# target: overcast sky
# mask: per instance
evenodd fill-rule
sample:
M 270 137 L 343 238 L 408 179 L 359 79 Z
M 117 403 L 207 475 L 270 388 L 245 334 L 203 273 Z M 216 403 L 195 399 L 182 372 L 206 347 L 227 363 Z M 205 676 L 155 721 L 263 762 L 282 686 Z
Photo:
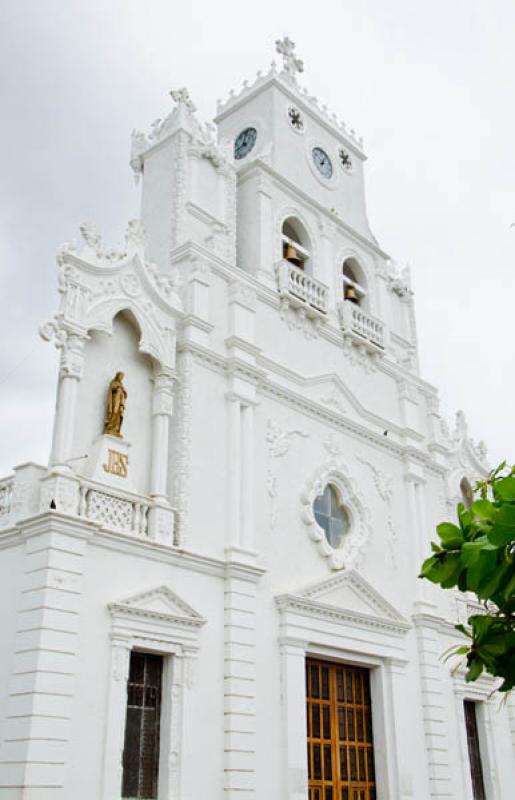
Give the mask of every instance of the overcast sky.
M 486 440 L 492 461 L 515 458 L 512 418 L 515 398 L 514 327 L 515 207 L 515 3 L 511 0 L 418 0 L 319 0 L 309 3 L 280 0 L 175 3 L 156 0 L 3 0 L 0 13 L 1 139 L 0 218 L 0 477 L 25 460 L 47 462 L 55 396 L 57 351 L 38 337 L 38 325 L 57 309 L 55 250 L 60 243 L 76 236 L 81 221 L 95 221 L 109 245 L 121 241 L 127 219 L 138 215 L 139 199 L 128 164 L 131 129 L 144 129 L 171 109 L 170 89 L 187 85 L 203 119 L 214 117 L 215 103 L 274 59 L 274 39 L 289 34 L 306 66 L 300 81 L 365 138 L 369 219 L 379 243 L 399 262 L 412 264 L 423 377 L 439 386 L 444 414 L 451 420 L 459 407 L 465 409 L 472 437 Z

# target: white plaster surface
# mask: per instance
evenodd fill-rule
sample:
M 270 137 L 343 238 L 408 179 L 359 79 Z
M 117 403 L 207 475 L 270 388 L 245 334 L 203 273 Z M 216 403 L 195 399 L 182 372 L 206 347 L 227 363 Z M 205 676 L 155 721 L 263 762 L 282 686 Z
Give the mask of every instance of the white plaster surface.
M 285 109 L 298 89 L 277 72 L 263 78 L 263 89 L 221 109 L 218 144 L 181 102 L 156 138 L 145 141 L 136 154 L 142 181 L 146 242 L 129 227 L 127 252 L 112 254 L 87 231 L 79 248 L 65 247 L 60 256 L 61 308 L 44 332 L 61 349 L 61 378 L 77 382 L 56 412 L 69 415 L 72 436 L 56 469 L 23 471 L 0 482 L 0 625 L 0 799 L 118 800 L 128 652 L 134 647 L 162 653 L 167 658 L 159 800 L 207 798 L 305 800 L 307 780 L 304 693 L 304 656 L 315 655 L 370 667 L 379 800 L 468 800 L 470 792 L 461 701 L 470 695 L 484 704 L 483 752 L 490 800 L 510 800 L 514 781 L 512 716 L 491 697 L 489 681 L 468 688 L 440 658 L 453 639 L 458 603 L 415 577 L 436 525 L 456 496 L 455 474 L 481 475 L 485 468 L 482 451 L 470 441 L 463 416 L 450 434 L 438 412 L 437 392 L 418 375 L 413 305 L 408 276 L 397 274 L 373 238 L 366 220 L 360 147 L 357 141 L 354 174 L 338 173 L 334 188 L 324 188 L 307 161 L 306 142 L 317 141 L 333 154 L 347 137 L 310 106 L 302 137 L 289 129 Z M 92 478 L 79 457 L 90 453 L 101 431 L 107 384 L 117 370 L 124 371 L 128 395 L 123 434 L 130 444 L 131 493 Z M 282 256 L 281 223 L 292 214 L 303 220 L 310 237 L 312 278 L 327 286 L 327 314 L 278 289 L 275 269 Z M 340 327 L 341 265 L 349 254 L 358 260 L 367 279 L 367 312 L 385 326 L 384 350 Z M 352 511 L 352 548 L 336 559 L 312 520 L 311 503 L 330 474 L 337 476 Z M 259 132 L 255 151 L 235 164 L 223 141 L 254 122 Z M 171 416 L 169 450 L 155 440 L 154 416 Z M 152 497 L 151 473 L 167 488 L 167 497 Z M 158 378 L 173 389 L 173 411 L 167 391 L 159 393 Z M 92 519 L 92 496 L 102 513 Z

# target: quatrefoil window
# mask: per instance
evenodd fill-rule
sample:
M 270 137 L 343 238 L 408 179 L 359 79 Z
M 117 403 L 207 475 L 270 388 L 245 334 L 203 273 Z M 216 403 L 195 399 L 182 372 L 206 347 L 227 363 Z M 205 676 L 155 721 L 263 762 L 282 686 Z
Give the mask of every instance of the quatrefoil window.
M 313 511 L 316 522 L 324 532 L 326 540 L 331 547 L 335 549 L 339 548 L 343 542 L 343 538 L 350 528 L 350 519 L 347 511 L 341 502 L 336 488 L 331 484 L 327 484 L 324 489 L 323 493 L 315 498 L 313 505 Z
M 303 132 L 304 124 L 302 116 L 299 110 L 293 106 L 289 106 L 288 111 L 288 117 L 293 128 L 299 132 Z

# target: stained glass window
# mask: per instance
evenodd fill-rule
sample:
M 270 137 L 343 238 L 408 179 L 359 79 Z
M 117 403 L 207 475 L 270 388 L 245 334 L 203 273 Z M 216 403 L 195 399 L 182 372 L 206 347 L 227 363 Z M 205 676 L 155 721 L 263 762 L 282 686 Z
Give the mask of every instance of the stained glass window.
M 347 532 L 349 528 L 349 518 L 347 512 L 340 502 L 335 487 L 329 483 L 325 488 L 323 493 L 315 498 L 313 509 L 316 521 L 320 527 L 324 530 L 327 541 L 334 548 L 338 548 L 341 544 L 344 536 Z

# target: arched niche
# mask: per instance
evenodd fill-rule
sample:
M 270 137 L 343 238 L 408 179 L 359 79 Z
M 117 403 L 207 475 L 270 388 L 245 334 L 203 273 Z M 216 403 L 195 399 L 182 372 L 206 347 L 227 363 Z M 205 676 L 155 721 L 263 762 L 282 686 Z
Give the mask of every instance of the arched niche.
M 151 468 L 152 419 L 153 359 L 141 350 L 141 329 L 133 313 L 125 308 L 115 315 L 109 330 L 91 330 L 84 349 L 84 361 L 83 376 L 78 386 L 76 421 L 74 429 L 73 458 L 91 453 L 94 441 L 103 431 L 108 386 L 117 371 L 124 372 L 124 385 L 128 395 L 122 429 L 122 438 L 131 444 L 129 454 L 132 488 L 139 493 L 147 494 L 149 490 L 149 479 Z M 88 459 L 73 461 L 76 471 L 89 476 L 93 464 L 88 463 Z
M 297 217 L 289 216 L 282 221 L 281 236 L 282 258 L 311 274 L 312 270 L 312 246 L 309 235 L 303 223 Z
M 343 300 L 352 302 L 369 311 L 369 295 L 366 274 L 357 258 L 348 255 L 343 261 L 341 268 L 341 295 Z

